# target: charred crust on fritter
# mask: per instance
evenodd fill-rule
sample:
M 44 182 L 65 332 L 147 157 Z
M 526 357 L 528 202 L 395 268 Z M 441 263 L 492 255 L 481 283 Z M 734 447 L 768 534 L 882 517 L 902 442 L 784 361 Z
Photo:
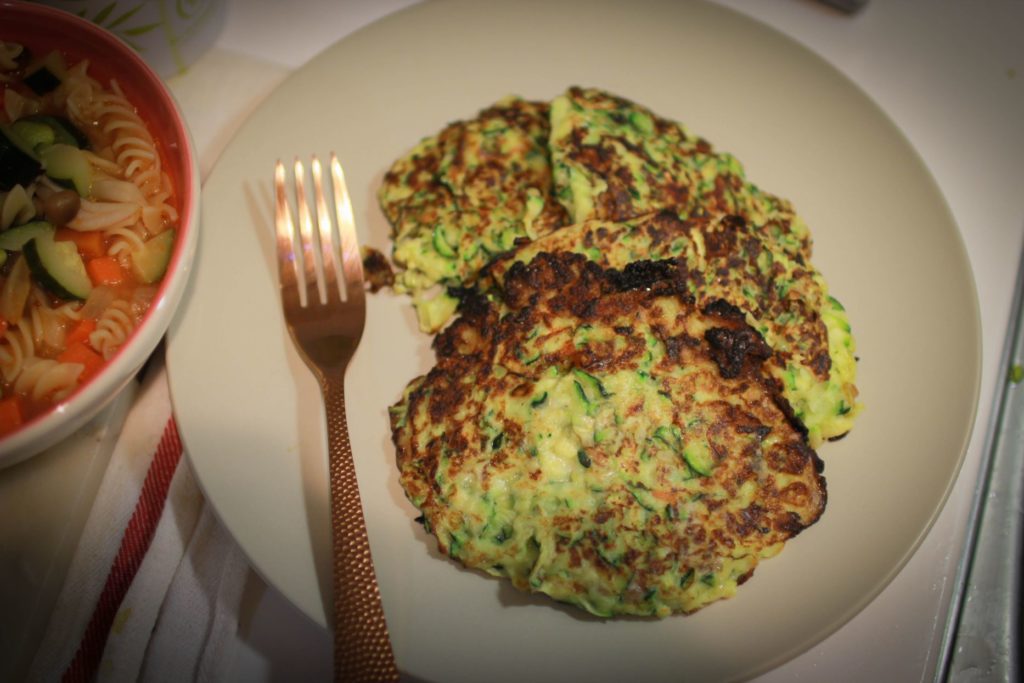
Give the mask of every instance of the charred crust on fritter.
M 659 291 L 669 294 L 675 291 L 686 292 L 685 287 L 680 284 L 680 272 L 675 262 L 670 260 L 663 260 L 655 261 L 646 260 L 629 263 L 621 270 L 608 270 L 608 276 L 617 291 L 649 290 L 658 285 L 663 285 Z
M 700 341 L 688 335 L 677 335 L 675 336 L 659 336 L 660 341 L 665 345 L 667 358 L 675 363 L 679 363 L 681 358 L 681 353 L 684 349 L 691 348 L 695 348 L 700 345 Z
M 723 258 L 737 253 L 737 245 L 739 238 L 739 233 L 746 225 L 740 216 L 726 216 L 720 223 L 721 230 L 705 231 L 704 239 L 708 256 L 712 258 Z
M 745 320 L 745 315 L 741 309 L 729 302 L 723 299 L 714 299 L 706 304 L 702 310 L 705 314 L 715 316 L 724 320 L 739 322 Z
M 449 286 L 447 289 L 447 294 L 458 300 L 457 312 L 464 317 L 477 318 L 485 314 L 489 304 L 484 293 L 478 289 L 471 287 Z
M 688 223 L 681 218 L 676 210 L 670 209 L 661 209 L 656 212 L 649 222 L 652 225 L 657 226 L 659 230 L 675 235 L 679 234 L 687 228 Z
M 769 511 L 761 505 L 755 502 L 739 511 L 737 515 L 730 515 L 729 522 L 731 527 L 737 535 L 744 538 L 756 534 L 765 534 L 770 533 L 769 520 Z
M 795 440 L 779 444 L 769 450 L 766 456 L 767 464 L 775 471 L 790 474 L 800 474 L 814 458 L 814 451 L 801 440 Z
M 724 378 L 736 378 L 750 365 L 759 365 L 771 356 L 771 350 L 760 335 L 750 327 L 737 328 L 715 327 L 706 331 L 705 338 L 709 345 L 712 357 L 717 364 Z
M 567 284 L 572 274 L 568 269 L 561 266 L 550 253 L 541 253 L 530 263 L 516 262 L 505 272 L 502 293 L 505 305 L 514 310 L 522 309 L 531 304 L 531 296 L 540 288 L 563 287 Z M 585 260 L 581 256 L 577 258 L 581 261 Z
M 375 293 L 384 288 L 393 286 L 395 280 L 395 276 L 387 257 L 377 249 L 370 247 L 363 247 L 363 266 L 366 282 L 370 291 Z
M 457 361 L 462 362 L 466 360 L 477 361 L 488 351 L 489 338 L 493 331 L 497 316 L 492 307 L 485 306 L 475 315 L 465 315 L 457 319 L 434 338 L 433 345 L 438 360 L 443 364 Z
M 428 397 L 424 397 L 427 401 L 427 407 L 432 420 L 439 421 L 447 417 L 458 404 L 461 399 L 463 391 L 456 383 L 446 377 L 444 378 L 436 378 L 433 385 L 433 389 Z
M 789 511 L 781 514 L 776 518 L 773 526 L 778 531 L 790 535 L 795 535 L 800 533 L 807 526 L 796 512 Z
M 827 350 L 822 350 L 811 359 L 810 365 L 815 374 L 822 378 L 828 378 L 831 368 L 831 357 Z

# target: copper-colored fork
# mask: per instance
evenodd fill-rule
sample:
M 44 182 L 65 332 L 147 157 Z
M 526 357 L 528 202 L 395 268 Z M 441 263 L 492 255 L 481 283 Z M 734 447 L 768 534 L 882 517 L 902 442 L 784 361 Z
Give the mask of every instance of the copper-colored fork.
M 284 319 L 299 352 L 321 385 L 326 411 L 328 438 L 333 555 L 334 621 L 334 679 L 341 681 L 393 681 L 399 679 L 381 603 L 360 500 L 346 418 L 344 375 L 361 338 L 365 320 L 365 299 L 362 264 L 355 232 L 352 209 L 341 166 L 333 152 L 329 163 L 334 202 L 332 213 L 323 184 L 323 168 L 315 155 L 310 163 L 315 209 L 310 211 L 304 166 L 297 158 L 294 165 L 294 197 L 299 223 L 293 220 L 286 168 L 279 160 L 275 166 L 277 252 Z

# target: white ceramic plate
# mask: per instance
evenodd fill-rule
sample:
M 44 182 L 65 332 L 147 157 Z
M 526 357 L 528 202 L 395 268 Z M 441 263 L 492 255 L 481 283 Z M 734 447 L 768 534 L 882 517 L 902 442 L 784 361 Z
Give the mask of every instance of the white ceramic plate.
M 863 93 L 816 56 L 770 29 L 721 8 L 693 3 L 612 1 L 572 3 L 455 0 L 414 6 L 356 33 L 299 70 L 264 103 L 234 139 L 204 187 L 203 229 L 193 286 L 169 339 L 169 370 L 176 414 L 198 477 L 217 511 L 262 575 L 314 619 L 323 623 L 330 570 L 322 408 L 316 385 L 292 347 L 279 310 L 272 236 L 271 170 L 274 159 L 337 151 L 348 173 L 362 242 L 388 252 L 388 227 L 374 196 L 388 165 L 421 138 L 509 93 L 547 100 L 573 84 L 603 87 L 679 120 L 741 160 L 754 183 L 793 200 L 816 236 L 815 261 L 849 311 L 861 357 L 859 383 L 867 408 L 849 438 L 820 448 L 830 489 L 824 519 L 763 565 L 735 597 L 692 616 L 661 620 L 596 620 L 543 598 L 518 595 L 504 583 L 458 567 L 438 555 L 399 487 L 386 411 L 408 381 L 431 366 L 429 339 L 419 333 L 408 301 L 385 293 L 370 297 L 366 334 L 348 377 L 351 433 L 374 557 L 400 668 L 416 679 L 453 681 L 638 680 L 725 680 L 754 676 L 804 651 L 841 626 L 878 594 L 913 553 L 938 513 L 957 474 L 973 421 L 979 382 L 980 331 L 974 284 L 959 233 L 928 171 L 896 128 Z

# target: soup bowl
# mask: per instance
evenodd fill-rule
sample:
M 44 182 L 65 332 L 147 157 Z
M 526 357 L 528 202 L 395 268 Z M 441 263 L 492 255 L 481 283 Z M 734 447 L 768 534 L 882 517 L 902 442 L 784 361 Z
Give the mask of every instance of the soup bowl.
M 0 236 L 26 223 L 52 223 L 48 238 L 35 237 L 3 254 L 0 281 L 10 277 L 21 258 L 40 292 L 29 296 L 24 313 L 17 323 L 0 319 L 0 468 L 11 465 L 56 445 L 92 420 L 130 383 L 159 344 L 181 300 L 191 274 L 198 230 L 199 173 L 191 137 L 181 112 L 165 83 L 129 45 L 106 30 L 66 12 L 41 5 L 0 0 L 0 65 L 7 61 L 6 79 L 0 80 L 0 128 L 31 157 L 38 151 L 41 173 L 38 189 L 27 191 L 32 205 L 20 217 L 0 226 Z M 73 173 L 62 176 L 47 141 L 34 148 L 27 132 L 33 127 L 17 121 L 75 121 L 75 116 L 40 110 L 34 87 L 40 79 L 32 76 L 33 92 L 24 90 L 30 76 L 43 68 L 61 84 L 65 73 L 80 73 L 86 59 L 85 75 L 98 86 L 96 109 L 95 121 L 87 121 L 83 132 L 105 138 L 94 144 L 86 140 L 79 145 L 94 168 L 84 188 Z M 85 292 L 68 292 L 46 280 L 53 244 L 75 244 L 89 280 Z M 88 222 L 112 208 L 103 201 L 125 204 L 138 200 L 139 214 L 123 219 L 117 228 L 99 218 L 100 229 Z M 78 212 L 74 219 L 52 217 L 47 197 L 72 194 Z M 34 367 L 36 376 L 61 364 L 65 376 L 75 375 L 74 362 L 83 366 L 75 378 L 62 383 L 57 369 L 49 384 L 30 378 L 25 369 Z M 129 318 L 111 328 L 112 310 L 122 298 L 130 303 Z M 99 196 L 100 178 L 107 193 L 117 195 L 138 187 L 138 197 Z M 91 231 L 103 235 L 90 249 L 82 235 Z M 129 137 L 124 131 L 141 122 L 146 131 Z M 49 321 L 50 336 L 42 338 L 40 316 Z M 108 279 L 99 265 L 118 264 Z M 45 311 L 33 315 L 29 309 L 39 301 Z M 48 398 L 49 385 L 62 387 Z M 131 112 L 116 108 L 126 101 Z M 59 54 L 57 67 L 49 57 Z

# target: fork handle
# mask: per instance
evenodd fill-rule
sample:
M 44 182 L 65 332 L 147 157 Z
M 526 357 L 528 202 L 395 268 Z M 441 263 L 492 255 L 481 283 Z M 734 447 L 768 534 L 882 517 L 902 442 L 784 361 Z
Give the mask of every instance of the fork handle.
M 390 641 L 373 564 L 358 487 L 346 417 L 344 382 L 343 377 L 321 379 L 326 411 L 328 439 L 333 555 L 334 620 L 334 668 L 336 681 L 398 681 L 399 677 Z

